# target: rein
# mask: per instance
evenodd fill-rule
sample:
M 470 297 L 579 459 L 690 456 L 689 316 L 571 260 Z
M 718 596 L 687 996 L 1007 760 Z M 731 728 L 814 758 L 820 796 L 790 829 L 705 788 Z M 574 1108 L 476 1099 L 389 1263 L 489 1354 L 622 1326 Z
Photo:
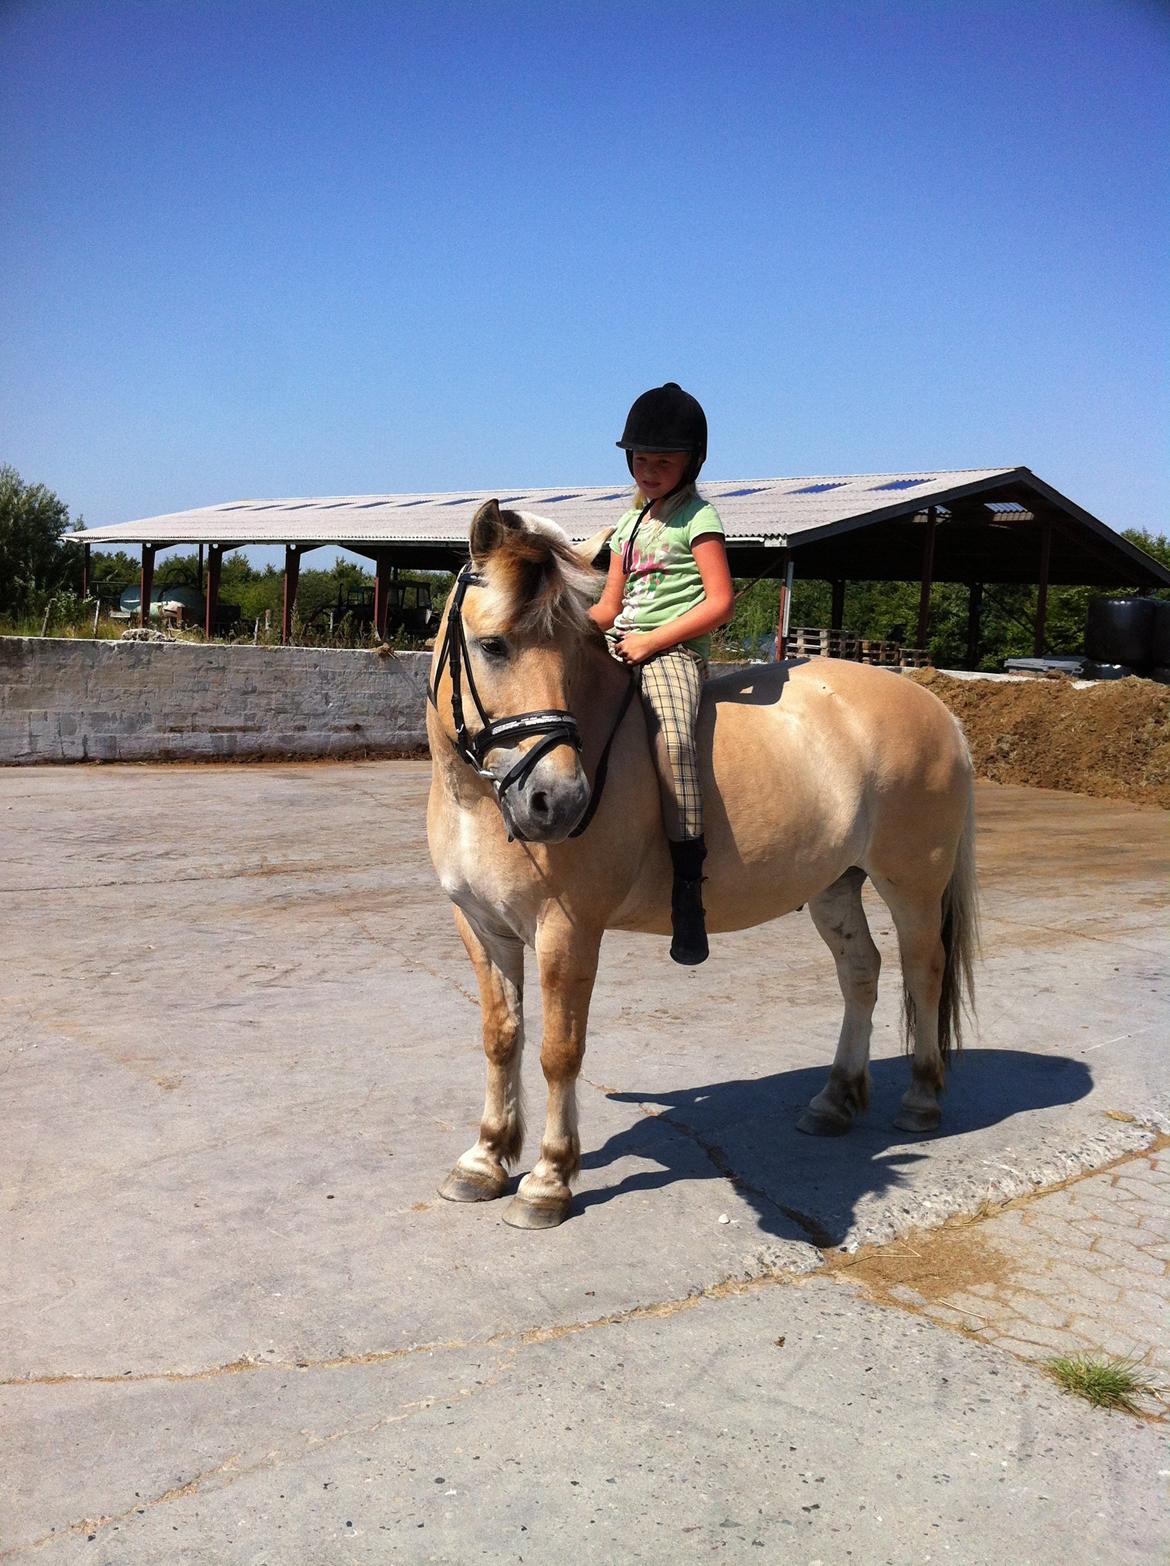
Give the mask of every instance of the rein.
M 455 736 L 448 736 L 457 754 L 483 779 L 491 784 L 502 811 L 506 790 L 525 781 L 540 760 L 559 745 L 569 745 L 580 754 L 583 744 L 574 714 L 562 709 L 546 709 L 504 718 L 489 719 L 475 684 L 461 609 L 468 588 L 483 585 L 483 577 L 473 571 L 470 562 L 459 571 L 433 680 L 428 687 L 428 700 L 437 711 L 437 692 L 445 667 L 449 667 Z M 633 696 L 636 680 L 631 678 L 599 762 L 588 806 L 581 820 L 568 836 L 578 837 L 587 829 L 597 809 L 604 786 L 611 747 Z M 537 735 L 544 737 L 518 760 L 502 779 L 486 766 L 487 753 L 499 746 Z M 465 719 L 461 678 L 465 673 L 467 688 L 482 726 L 474 733 L 468 729 Z M 509 842 L 515 835 L 509 830 Z

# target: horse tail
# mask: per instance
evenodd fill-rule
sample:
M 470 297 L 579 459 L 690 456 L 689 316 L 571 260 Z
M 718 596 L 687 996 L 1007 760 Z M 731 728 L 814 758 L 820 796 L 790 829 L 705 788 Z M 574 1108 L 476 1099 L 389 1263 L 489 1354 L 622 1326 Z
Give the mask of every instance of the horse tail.
M 967 806 L 952 872 L 941 898 L 940 937 L 944 952 L 944 967 L 940 992 L 938 1020 L 938 1046 L 940 1057 L 945 1060 L 953 1045 L 956 1050 L 962 1048 L 962 1018 L 964 1009 L 973 1020 L 975 1015 L 974 964 L 980 945 L 978 899 L 974 846 L 975 828 L 973 776 L 968 782 Z M 907 1051 L 914 1049 L 917 1007 L 903 976 L 902 1030 Z
M 975 1013 L 974 963 L 980 945 L 978 895 L 975 859 L 975 816 L 973 776 L 968 781 L 967 808 L 953 870 L 943 894 L 940 932 L 944 950 L 944 968 L 939 1007 L 939 1050 L 945 1060 L 953 1042 L 956 1050 L 962 1047 L 962 1014 L 965 1009 L 973 1020 Z

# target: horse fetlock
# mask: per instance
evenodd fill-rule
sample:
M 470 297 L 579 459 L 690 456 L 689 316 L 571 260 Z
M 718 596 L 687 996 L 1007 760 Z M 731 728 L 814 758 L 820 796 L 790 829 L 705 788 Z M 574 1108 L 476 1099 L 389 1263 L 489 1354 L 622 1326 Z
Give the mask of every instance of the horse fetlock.
M 936 1053 L 933 1059 L 928 1057 L 924 1060 L 914 1059 L 912 1067 L 912 1084 L 906 1095 L 905 1101 L 934 1104 L 938 1097 L 944 1091 L 945 1081 L 945 1068 L 941 1057 Z
M 869 1079 L 867 1069 L 857 1073 L 848 1073 L 834 1066 L 824 1089 L 809 1103 L 809 1109 L 816 1113 L 848 1123 L 857 1112 L 867 1108 L 869 1101 Z
M 577 1135 L 553 1138 L 545 1137 L 541 1144 L 540 1155 L 529 1178 L 563 1183 L 566 1188 L 580 1170 L 580 1144 Z
M 524 1127 L 521 1117 L 517 1114 L 506 1119 L 499 1120 L 485 1116 L 481 1122 L 479 1143 L 460 1161 L 476 1164 L 482 1161 L 494 1164 L 511 1165 L 518 1159 L 522 1150 L 524 1137 Z
M 851 1114 L 868 1109 L 870 1098 L 870 1080 L 868 1068 L 863 1066 L 860 1071 L 850 1072 L 838 1066 L 833 1066 L 825 1092 Z

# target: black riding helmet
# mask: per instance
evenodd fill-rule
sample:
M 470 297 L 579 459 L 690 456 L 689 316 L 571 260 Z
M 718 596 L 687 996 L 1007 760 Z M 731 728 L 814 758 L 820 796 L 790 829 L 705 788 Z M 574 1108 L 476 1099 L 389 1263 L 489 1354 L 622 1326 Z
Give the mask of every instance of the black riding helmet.
M 675 382 L 669 382 L 640 395 L 630 409 L 622 436 L 616 444 L 626 451 L 628 467 L 633 474 L 633 454 L 639 452 L 688 452 L 692 456 L 677 489 L 693 484 L 707 456 L 707 421 L 701 404 Z

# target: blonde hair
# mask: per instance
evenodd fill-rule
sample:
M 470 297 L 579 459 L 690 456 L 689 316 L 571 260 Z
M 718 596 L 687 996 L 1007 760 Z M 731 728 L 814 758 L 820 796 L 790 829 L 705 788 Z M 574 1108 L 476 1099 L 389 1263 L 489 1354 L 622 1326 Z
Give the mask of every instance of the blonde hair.
M 667 521 L 679 508 L 692 499 L 700 499 L 696 483 L 693 481 L 669 498 L 666 514 L 657 520 Z M 637 485 L 634 486 L 632 501 L 632 508 L 640 512 L 648 503 L 647 498 Z

